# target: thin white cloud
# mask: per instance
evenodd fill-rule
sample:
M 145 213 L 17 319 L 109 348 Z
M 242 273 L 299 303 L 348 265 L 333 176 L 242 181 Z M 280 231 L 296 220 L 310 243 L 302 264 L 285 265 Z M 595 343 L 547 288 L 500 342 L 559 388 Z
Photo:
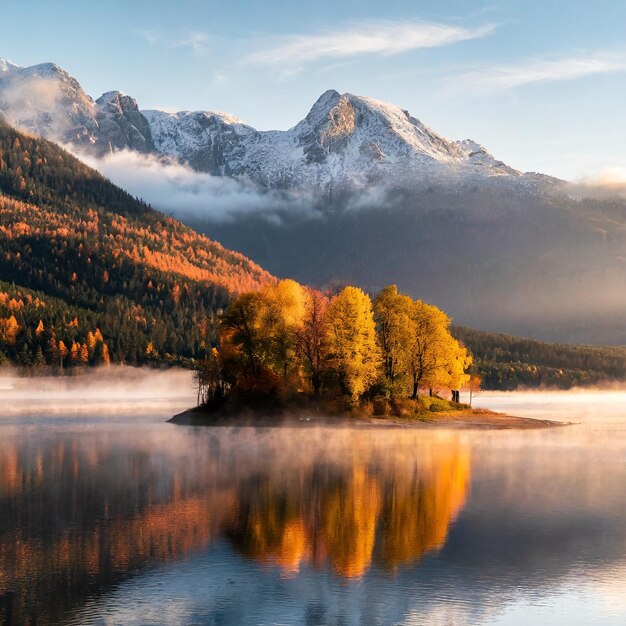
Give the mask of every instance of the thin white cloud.
M 453 76 L 448 80 L 449 84 L 457 89 L 488 92 L 509 90 L 532 83 L 572 80 L 592 75 L 621 72 L 626 71 L 626 54 L 589 53 L 585 55 L 564 57 L 556 59 L 536 59 L 522 62 L 517 64 L 494 66 L 469 71 Z
M 296 66 L 322 59 L 351 57 L 359 55 L 378 55 L 389 56 L 421 48 L 439 47 L 462 41 L 480 38 L 490 34 L 495 28 L 494 24 L 471 28 L 444 24 L 420 22 L 409 23 L 401 22 L 377 21 L 364 23 L 342 30 L 335 30 L 313 35 L 296 35 L 283 37 L 276 40 L 274 44 L 250 53 L 243 59 L 245 64 Z
M 166 49 L 183 48 L 190 48 L 196 55 L 202 55 L 208 51 L 210 40 L 209 34 L 198 31 L 193 31 L 177 38 L 164 36 L 159 32 L 155 30 L 133 28 L 130 30 L 147 43 L 153 46 L 159 46 Z
M 209 41 L 209 37 L 206 33 L 200 32 L 192 32 L 186 37 L 175 42 L 172 47 L 180 48 L 184 47 L 188 47 L 192 49 L 194 53 L 199 54 L 206 52 Z

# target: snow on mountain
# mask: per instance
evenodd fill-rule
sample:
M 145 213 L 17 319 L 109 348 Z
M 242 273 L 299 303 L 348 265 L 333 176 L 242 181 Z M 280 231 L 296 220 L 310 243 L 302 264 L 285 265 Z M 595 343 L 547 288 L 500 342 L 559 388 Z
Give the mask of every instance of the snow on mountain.
M 238 164 L 244 159 L 247 145 L 255 140 L 260 133 L 236 117 L 225 113 L 199 111 L 193 112 L 185 111 L 170 113 L 158 110 L 141 111 L 149 126 L 157 152 L 190 164 L 195 170 L 208 172 L 215 175 L 233 175 L 238 168 Z
M 327 188 L 342 183 L 361 185 L 379 181 L 392 175 L 405 176 L 465 165 L 467 160 L 466 154 L 460 147 L 440 136 L 397 106 L 369 98 L 339 93 L 331 90 L 324 93 L 313 106 L 306 118 L 288 131 L 273 131 L 262 133 L 247 151 L 245 169 L 249 176 L 268 187 L 316 187 Z
M 0 73 L 2 73 L 12 71 L 18 68 L 20 66 L 18 66 L 9 60 L 7 59 L 0 59 Z
M 200 171 L 215 175 L 235 177 L 265 188 L 330 192 L 345 187 L 362 187 L 381 182 L 415 182 L 446 177 L 452 180 L 503 178 L 533 182 L 537 178 L 527 178 L 493 157 L 485 148 L 470 140 L 455 142 L 441 136 L 400 107 L 371 98 L 329 90 L 320 97 L 303 120 L 287 131 L 258 131 L 236 117 L 226 113 L 203 111 L 170 113 L 156 110 L 140 110 L 134 99 L 118 91 L 107 92 L 95 101 L 84 92 L 78 82 L 52 62 L 24 68 L 0 59 L 0 110 L 15 124 L 31 132 L 101 154 L 105 152 L 126 149 L 172 157 Z
M 519 173 L 498 161 L 483 148 L 473 142 L 453 142 L 439 135 L 400 107 L 373 99 L 329 90 L 324 93 L 313 106 L 306 118 L 287 131 L 258 131 L 231 115 L 212 112 L 184 112 L 142 111 L 149 124 L 157 151 L 188 163 L 197 170 L 246 179 L 264 188 L 331 191 L 335 187 L 343 185 L 357 187 L 392 179 L 404 181 L 408 178 L 439 177 L 452 174 L 457 178 L 474 174 L 517 177 Z
M 45 63 L 24 68 L 7 61 L 0 61 L 0 110 L 16 125 L 26 130 L 46 137 L 78 143 L 87 142 L 96 129 L 94 118 L 94 104 L 91 98 L 85 94 L 77 81 L 55 64 Z
M 101 153 L 110 150 L 128 148 L 145 152 L 153 150 L 149 127 L 133 99 L 115 92 L 103 96 L 95 102 L 83 90 L 79 83 L 64 70 L 53 63 L 45 63 L 27 67 L 20 67 L 3 59 L 0 63 L 0 109 L 13 124 L 25 130 L 53 140 L 75 145 L 83 148 L 87 147 Z

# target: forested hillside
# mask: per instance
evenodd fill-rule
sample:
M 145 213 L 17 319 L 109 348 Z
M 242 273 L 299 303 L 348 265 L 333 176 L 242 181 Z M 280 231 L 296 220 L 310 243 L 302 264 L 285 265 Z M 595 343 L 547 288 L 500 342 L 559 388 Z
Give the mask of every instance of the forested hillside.
M 0 121 L 0 350 L 0 356 L 27 365 L 46 363 L 65 366 L 110 359 L 117 362 L 140 363 L 144 361 L 202 356 L 212 341 L 217 312 L 227 304 L 232 294 L 254 289 L 274 279 L 243 255 L 230 251 L 124 192 L 53 143 L 22 134 Z
M 483 389 L 500 390 L 513 390 L 519 388 L 555 387 L 566 389 L 576 386 L 602 385 L 613 383 L 623 383 L 626 378 L 626 347 L 602 347 L 585 345 L 557 344 L 522 338 L 499 333 L 491 333 L 458 326 L 453 328 L 453 335 L 468 347 L 474 358 L 475 370 L 481 376 Z

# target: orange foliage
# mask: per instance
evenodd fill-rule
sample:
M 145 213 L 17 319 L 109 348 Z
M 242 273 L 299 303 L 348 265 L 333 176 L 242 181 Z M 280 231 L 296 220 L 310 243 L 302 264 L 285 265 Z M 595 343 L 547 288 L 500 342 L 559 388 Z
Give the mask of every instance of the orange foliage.
M 0 195 L 0 236 L 15 240 L 27 235 L 66 243 L 75 242 L 77 248 L 89 236 L 90 253 L 101 255 L 108 254 L 115 258 L 124 257 L 145 267 L 180 276 L 192 281 L 216 285 L 236 293 L 257 289 L 274 280 L 272 276 L 242 254 L 225 249 L 220 244 L 194 232 L 172 218 L 160 216 L 153 228 L 149 228 L 140 221 L 102 210 L 91 209 L 84 211 L 63 207 L 50 208 L 37 206 Z M 104 272 L 103 281 L 108 282 L 108 273 Z
M 14 315 L 12 315 L 8 318 L 4 319 L 0 318 L 0 341 L 9 345 L 15 345 L 17 336 L 20 332 L 21 328 Z

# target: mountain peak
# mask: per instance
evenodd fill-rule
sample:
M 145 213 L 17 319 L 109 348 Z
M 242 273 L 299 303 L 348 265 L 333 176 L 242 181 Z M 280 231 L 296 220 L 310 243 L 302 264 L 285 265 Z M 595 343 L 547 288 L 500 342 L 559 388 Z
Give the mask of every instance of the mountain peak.
M 68 72 L 56 64 L 51 62 L 46 62 L 27 67 L 16 67 L 20 72 L 26 74 L 46 78 L 59 78 L 75 80 L 70 76 Z
M 0 58 L 0 73 L 3 73 L 17 70 L 22 68 L 8 59 Z
M 356 162 L 349 166 L 361 169 L 383 163 L 394 164 L 408 163 L 416 159 L 422 162 L 457 162 L 466 159 L 466 152 L 455 143 L 439 135 L 397 105 L 370 97 L 328 90 L 318 98 L 306 118 L 290 131 L 298 136 L 297 142 L 303 147 L 307 162 L 325 163 L 331 155 L 343 154 Z
M 138 105 L 135 99 L 119 91 L 111 91 L 103 93 L 96 101 L 96 104 L 101 107 L 107 108 L 112 112 L 138 111 Z
M 311 127 L 314 127 L 327 118 L 331 109 L 336 105 L 341 97 L 341 94 L 335 90 L 331 89 L 324 92 L 314 103 L 306 117 L 297 125 L 305 124 Z

